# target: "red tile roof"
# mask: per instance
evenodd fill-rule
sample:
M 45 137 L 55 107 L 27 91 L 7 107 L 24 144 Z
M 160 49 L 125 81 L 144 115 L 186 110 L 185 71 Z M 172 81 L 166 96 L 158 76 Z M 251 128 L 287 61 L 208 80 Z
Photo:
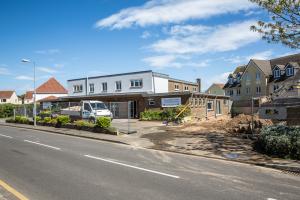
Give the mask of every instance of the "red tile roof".
M 31 91 L 27 91 L 25 95 L 24 99 L 32 99 L 33 97 L 33 93 L 35 92 Z
M 11 98 L 12 94 L 13 96 L 14 91 L 0 91 L 0 99 L 7 99 Z
M 44 83 L 36 89 L 36 93 L 39 94 L 67 94 L 68 92 L 56 79 L 52 77 L 48 81 Z
M 39 100 L 39 102 L 50 102 L 58 100 L 58 97 L 54 96 L 49 96 L 47 97 L 46 97 L 42 99 Z

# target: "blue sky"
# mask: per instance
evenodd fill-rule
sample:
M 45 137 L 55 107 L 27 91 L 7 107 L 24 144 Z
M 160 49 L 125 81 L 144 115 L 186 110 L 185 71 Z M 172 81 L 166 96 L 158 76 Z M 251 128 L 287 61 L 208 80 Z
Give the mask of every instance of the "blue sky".
M 259 34 L 249 31 L 249 26 L 259 19 L 268 20 L 270 15 L 246 0 L 149 0 L 51 0 L 0 0 L 0 90 L 16 90 L 19 94 L 33 88 L 32 79 L 32 65 L 19 62 L 24 58 L 34 60 L 37 64 L 37 73 L 38 85 L 52 76 L 56 77 L 65 86 L 68 79 L 89 76 L 109 74 L 151 69 L 155 71 L 169 74 L 175 78 L 193 81 L 198 77 L 202 78 L 204 88 L 214 82 L 223 82 L 230 71 L 240 64 L 246 64 L 250 58 L 265 59 L 291 54 L 297 52 L 278 44 L 269 44 L 261 40 Z

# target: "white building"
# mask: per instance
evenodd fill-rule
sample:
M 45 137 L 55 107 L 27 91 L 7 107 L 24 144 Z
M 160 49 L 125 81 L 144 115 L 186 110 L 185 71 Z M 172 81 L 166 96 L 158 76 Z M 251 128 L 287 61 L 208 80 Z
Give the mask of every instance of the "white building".
M 68 91 L 54 78 L 53 77 L 38 87 L 36 89 L 36 101 L 40 101 L 44 99 L 46 99 L 50 97 L 52 98 L 56 98 L 66 96 L 68 95 Z M 28 104 L 33 103 L 34 99 L 34 92 L 32 91 L 27 91 L 25 95 L 24 102 L 26 104 Z
M 15 104 L 19 104 L 20 102 L 18 96 L 17 96 L 15 91 L 0 91 L 0 104 L 4 104 L 8 103 Z
M 183 81 L 170 78 L 169 75 L 158 73 L 149 70 L 147 71 L 142 71 L 126 73 L 109 75 L 83 78 L 68 80 L 68 86 L 69 96 L 84 96 L 96 94 L 113 94 L 118 93 L 122 94 L 139 93 L 149 93 L 147 94 L 165 93 L 170 92 L 170 88 L 175 85 L 183 84 L 187 86 L 181 88 L 186 88 L 185 91 L 193 90 L 194 91 L 198 91 L 198 84 L 186 81 Z

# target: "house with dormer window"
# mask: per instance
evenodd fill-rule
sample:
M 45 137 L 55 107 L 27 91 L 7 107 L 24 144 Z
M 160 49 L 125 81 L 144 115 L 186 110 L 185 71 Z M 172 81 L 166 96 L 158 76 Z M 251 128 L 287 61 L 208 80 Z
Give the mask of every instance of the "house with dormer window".
M 237 102 L 240 101 L 247 102 L 248 106 L 250 106 L 252 98 L 262 99 L 266 97 L 271 99 L 295 97 L 300 98 L 300 54 L 291 55 L 282 57 L 269 60 L 259 60 L 254 58 L 249 61 L 247 65 L 243 66 L 243 70 L 240 71 L 241 67 L 237 67 L 233 73 L 228 76 L 228 80 L 224 87 L 226 94 L 232 98 L 230 99 Z M 239 82 L 237 77 L 239 76 Z M 239 73 L 235 72 L 238 71 Z

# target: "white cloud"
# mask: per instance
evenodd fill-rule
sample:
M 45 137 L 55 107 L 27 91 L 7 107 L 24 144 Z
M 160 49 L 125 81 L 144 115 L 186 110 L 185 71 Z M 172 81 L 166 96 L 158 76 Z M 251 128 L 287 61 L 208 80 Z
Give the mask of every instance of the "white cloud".
M 165 30 L 165 33 L 175 36 L 187 36 L 197 34 L 203 33 L 207 33 L 208 31 L 212 30 L 212 27 L 199 25 L 175 25 L 170 28 L 170 30 Z
M 189 54 L 194 53 L 201 54 L 215 52 L 224 52 L 228 51 L 235 50 L 241 47 L 259 40 L 260 38 L 259 34 L 254 32 L 250 31 L 250 26 L 256 22 L 252 20 L 242 22 L 229 24 L 209 28 L 213 31 L 205 31 L 205 33 L 199 32 L 199 31 L 194 34 L 184 35 L 180 34 L 176 34 L 166 39 L 160 40 L 150 46 L 151 49 L 156 52 L 171 54 Z M 177 25 L 177 30 L 179 30 Z
M 16 77 L 15 78 L 15 79 L 20 80 L 31 80 L 32 82 L 33 78 L 32 77 L 23 75 L 21 75 Z
M 251 60 L 249 59 L 266 60 L 270 60 L 273 55 L 274 54 L 272 50 L 268 50 L 260 52 L 259 52 L 246 56 L 237 56 L 231 57 L 224 59 L 224 60 L 234 64 L 246 64 Z
M 53 69 L 45 67 L 38 67 L 37 70 L 48 73 L 53 74 L 53 73 L 57 73 L 57 71 Z
M 142 39 L 146 39 L 150 37 L 151 37 L 151 35 L 149 31 L 144 31 L 141 36 Z
M 258 52 L 254 54 L 247 56 L 246 59 L 247 60 L 249 61 L 251 59 L 264 60 L 268 60 L 272 58 L 270 57 L 274 54 L 273 53 L 271 50 L 267 50 L 267 51 Z
M 0 70 L 0 75 L 9 75 L 10 73 L 7 68 L 1 67 Z M 3 66 L 3 65 L 2 64 L 2 66 Z
M 182 55 L 158 55 L 160 56 L 155 56 L 144 58 L 143 61 L 149 65 L 149 66 L 159 68 L 164 68 L 173 67 L 177 68 L 186 67 L 206 67 L 210 61 L 211 60 L 197 61 L 191 61 L 192 59 L 191 57 Z
M 39 50 L 35 51 L 35 53 L 45 55 L 49 55 L 56 54 L 60 53 L 60 50 L 58 49 L 47 49 L 43 50 Z
M 143 26 L 154 25 L 170 23 L 177 23 L 185 21 L 191 19 L 202 19 L 209 18 L 213 16 L 230 13 L 234 13 L 240 11 L 246 11 L 257 6 L 247 0 L 202 0 L 151 0 L 139 7 L 133 7 L 121 10 L 121 11 L 108 17 L 98 21 L 95 25 L 95 27 L 100 28 L 110 27 L 112 29 L 117 29 L 128 28 L 132 26 Z

